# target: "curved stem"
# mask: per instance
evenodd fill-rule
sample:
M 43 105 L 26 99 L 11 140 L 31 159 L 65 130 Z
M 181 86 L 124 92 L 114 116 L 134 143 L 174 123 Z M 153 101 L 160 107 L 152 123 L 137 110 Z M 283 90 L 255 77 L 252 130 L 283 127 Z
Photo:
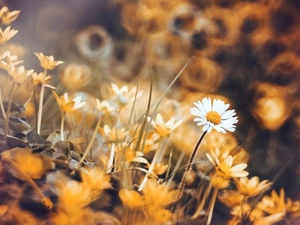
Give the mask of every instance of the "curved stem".
M 181 182 L 179 186 L 180 188 L 176 196 L 176 197 L 178 200 L 181 196 L 185 186 L 185 182 L 188 171 L 190 171 L 192 168 L 193 162 L 198 151 L 198 149 L 203 139 L 207 132 L 206 130 L 201 136 L 198 141 L 191 155 L 187 164 L 187 166 L 183 175 Z
M 99 127 L 101 122 L 101 116 L 98 120 L 97 124 L 94 131 L 91 139 L 88 146 L 87 147 L 86 152 L 85 150 L 84 154 L 80 160 L 78 164 L 76 169 L 78 169 L 85 159 L 91 150 L 92 148 L 92 146 L 96 137 L 96 135 L 98 132 Z
M 38 115 L 37 122 L 37 133 L 40 134 L 41 126 L 42 117 L 43 103 L 44 94 L 45 84 L 45 79 L 47 75 L 47 70 L 45 69 L 42 83 L 41 87 L 39 103 Z

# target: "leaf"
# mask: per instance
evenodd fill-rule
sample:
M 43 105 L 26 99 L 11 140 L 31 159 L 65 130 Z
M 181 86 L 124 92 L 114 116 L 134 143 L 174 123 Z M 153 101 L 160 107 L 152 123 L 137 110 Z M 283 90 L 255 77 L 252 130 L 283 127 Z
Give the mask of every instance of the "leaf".
M 12 103 L 11 104 L 11 108 L 10 112 L 13 113 L 11 112 L 19 113 L 24 112 L 25 109 L 24 106 L 18 104 Z M 8 106 L 8 102 L 3 102 L 3 107 L 6 113 Z M 3 117 L 2 112 L 0 109 L 0 115 L 2 119 Z
M 31 130 L 31 126 L 26 122 L 20 118 L 10 117 L 9 120 L 9 126 L 12 131 L 16 133 L 26 133 L 30 131 Z
M 7 140 L 5 144 L 4 141 L 4 134 L 0 133 L 0 152 L 2 152 L 2 151 L 17 147 L 24 148 L 29 147 L 27 143 L 24 141 L 18 138 L 8 135 L 7 136 Z
M 34 147 L 38 147 L 46 145 L 48 146 L 52 144 L 51 143 L 46 141 L 34 130 L 30 130 L 26 135 L 28 144 L 33 148 Z

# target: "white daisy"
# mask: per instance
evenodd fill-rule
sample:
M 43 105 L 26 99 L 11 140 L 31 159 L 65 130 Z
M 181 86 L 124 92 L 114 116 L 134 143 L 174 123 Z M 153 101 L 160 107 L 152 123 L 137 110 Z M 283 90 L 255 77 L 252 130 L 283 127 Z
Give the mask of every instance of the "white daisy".
M 236 115 L 235 110 L 226 110 L 228 109 L 230 105 L 229 104 L 225 104 L 223 100 L 218 99 L 214 99 L 213 103 L 212 103 L 210 98 L 203 98 L 201 102 L 199 101 L 194 103 L 195 107 L 191 108 L 190 110 L 191 114 L 197 117 L 193 120 L 199 123 L 196 124 L 199 126 L 204 125 L 203 129 L 204 133 L 205 131 L 210 132 L 213 128 L 217 130 L 219 132 L 226 133 L 226 130 L 231 132 L 235 131 L 235 125 L 238 121 L 237 117 L 234 115 Z

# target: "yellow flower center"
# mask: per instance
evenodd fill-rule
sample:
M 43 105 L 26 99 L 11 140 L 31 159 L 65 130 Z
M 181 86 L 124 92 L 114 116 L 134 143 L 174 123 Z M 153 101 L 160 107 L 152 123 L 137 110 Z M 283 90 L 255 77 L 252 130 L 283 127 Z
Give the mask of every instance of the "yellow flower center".
M 221 117 L 219 113 L 214 111 L 211 111 L 206 114 L 206 118 L 207 120 L 215 125 L 219 124 L 221 121 Z

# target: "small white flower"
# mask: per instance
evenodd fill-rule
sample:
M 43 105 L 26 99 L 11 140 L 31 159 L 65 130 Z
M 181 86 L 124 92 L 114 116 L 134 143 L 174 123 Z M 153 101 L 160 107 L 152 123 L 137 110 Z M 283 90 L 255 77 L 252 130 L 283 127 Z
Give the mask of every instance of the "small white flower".
M 135 94 L 137 99 L 138 98 L 142 95 L 143 91 L 139 91 L 136 95 L 137 87 L 134 87 L 129 91 L 127 86 L 125 85 L 120 88 L 119 88 L 117 84 L 113 83 L 111 85 L 111 89 L 115 96 L 115 99 L 117 103 L 121 106 L 124 106 L 130 102 L 133 102 L 135 98 Z
M 199 126 L 204 125 L 203 129 L 204 133 L 205 131 L 210 132 L 213 128 L 217 130 L 219 132 L 226 133 L 226 130 L 231 132 L 235 131 L 235 125 L 238 121 L 237 117 L 234 115 L 236 115 L 235 110 L 226 110 L 228 109 L 230 105 L 229 104 L 225 104 L 224 101 L 223 101 L 219 99 L 215 99 L 212 103 L 210 98 L 203 98 L 201 102 L 199 101 L 194 103 L 195 107 L 191 108 L 190 110 L 191 114 L 197 117 L 193 120 L 199 123 L 196 124 Z

